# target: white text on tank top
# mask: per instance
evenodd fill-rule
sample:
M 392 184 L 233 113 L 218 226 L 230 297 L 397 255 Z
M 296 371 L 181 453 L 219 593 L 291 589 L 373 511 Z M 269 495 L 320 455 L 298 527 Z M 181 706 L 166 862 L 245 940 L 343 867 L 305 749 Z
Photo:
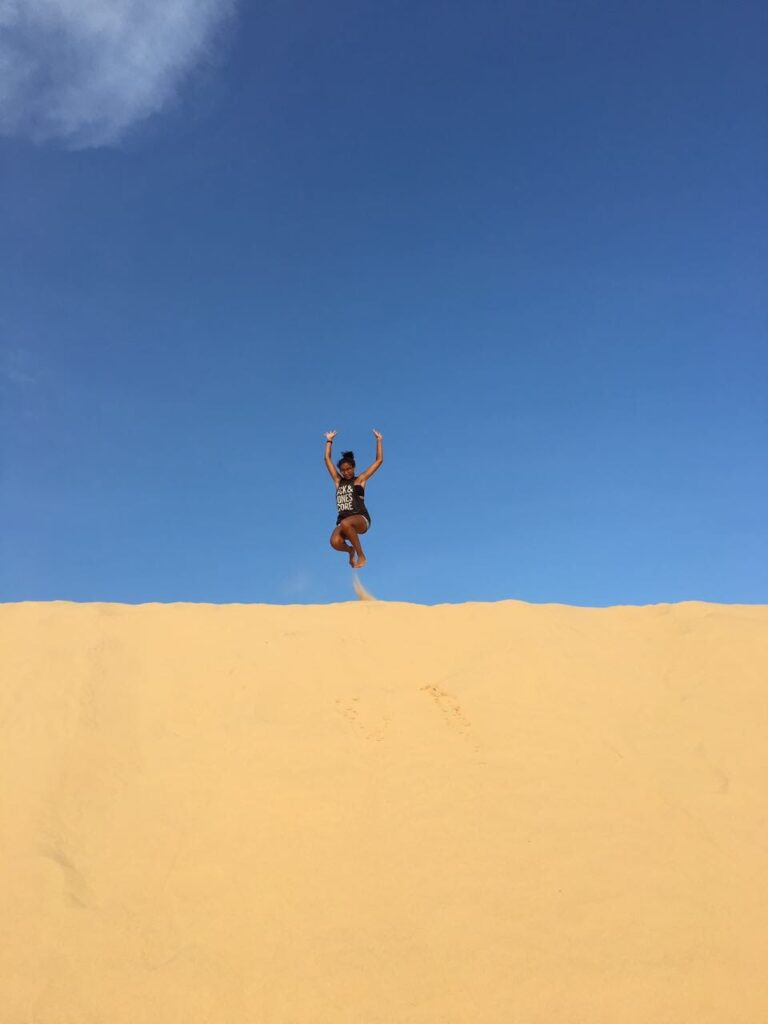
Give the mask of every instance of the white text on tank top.
M 336 495 L 337 501 L 337 512 L 354 512 L 354 485 L 351 483 L 343 483 L 338 486 Z

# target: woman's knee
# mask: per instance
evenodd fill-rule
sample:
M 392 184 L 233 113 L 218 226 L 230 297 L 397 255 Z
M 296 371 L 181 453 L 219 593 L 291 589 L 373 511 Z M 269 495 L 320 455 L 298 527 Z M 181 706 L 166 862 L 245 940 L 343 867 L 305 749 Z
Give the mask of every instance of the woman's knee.
M 330 545 L 336 550 L 341 551 L 345 549 L 345 542 L 344 538 L 339 531 L 334 531 L 330 539 Z
M 347 519 L 343 520 L 339 527 L 345 536 L 353 536 L 367 531 L 367 520 L 362 516 L 354 516 Z

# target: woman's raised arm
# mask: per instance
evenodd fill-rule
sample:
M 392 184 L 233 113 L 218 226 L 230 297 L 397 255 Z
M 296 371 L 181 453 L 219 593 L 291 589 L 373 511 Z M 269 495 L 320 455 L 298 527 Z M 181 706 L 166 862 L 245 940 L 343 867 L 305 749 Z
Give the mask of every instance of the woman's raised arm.
M 379 469 L 383 462 L 383 435 L 378 431 L 374 429 L 373 432 L 376 438 L 376 454 L 375 461 L 363 472 L 356 478 L 360 483 L 364 483 Z
M 330 431 L 325 434 L 326 439 L 324 461 L 329 473 L 333 480 L 337 487 L 340 479 L 338 472 L 331 459 L 332 445 L 333 440 L 337 431 Z

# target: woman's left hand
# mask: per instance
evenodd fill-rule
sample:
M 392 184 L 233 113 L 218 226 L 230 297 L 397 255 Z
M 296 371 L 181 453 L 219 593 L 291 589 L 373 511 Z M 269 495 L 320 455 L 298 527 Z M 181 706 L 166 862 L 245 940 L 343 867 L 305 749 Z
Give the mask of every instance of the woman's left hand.
M 383 440 L 383 436 L 380 432 L 373 428 L 373 432 L 377 440 Z

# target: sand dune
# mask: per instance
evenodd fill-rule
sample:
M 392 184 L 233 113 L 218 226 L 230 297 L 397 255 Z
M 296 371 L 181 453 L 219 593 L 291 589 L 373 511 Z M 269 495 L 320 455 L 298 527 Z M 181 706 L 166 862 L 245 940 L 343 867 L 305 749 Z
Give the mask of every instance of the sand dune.
M 428 607 L 367 601 L 321 607 L 26 604 L 0 606 L 2 759 L 0 969 L 1 1024 L 760 1024 L 768 1018 L 765 984 L 768 733 L 768 607 L 690 604 L 596 610 L 515 603 Z

